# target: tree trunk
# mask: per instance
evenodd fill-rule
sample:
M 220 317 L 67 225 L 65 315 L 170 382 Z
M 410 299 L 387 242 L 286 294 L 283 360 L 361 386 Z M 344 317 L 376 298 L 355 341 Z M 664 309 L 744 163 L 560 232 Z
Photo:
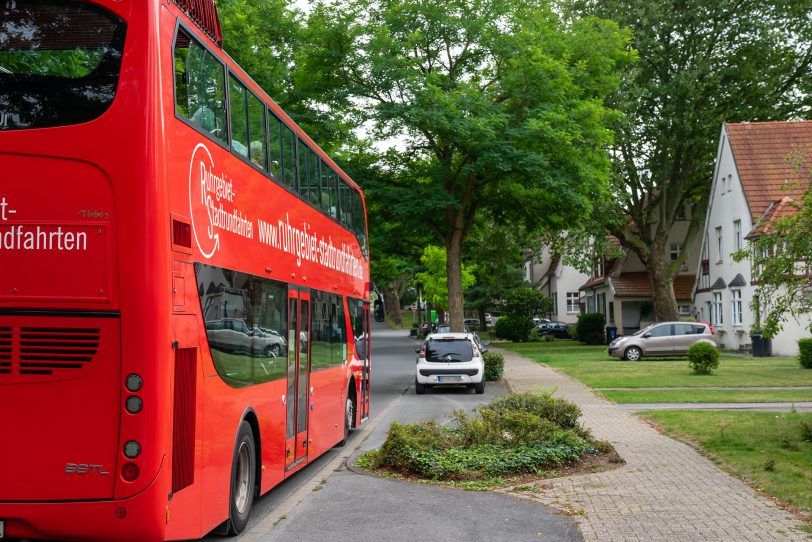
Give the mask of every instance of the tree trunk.
M 402 325 L 402 321 L 400 313 L 400 299 L 398 291 L 398 285 L 395 283 L 389 283 L 384 288 L 384 305 L 387 315 L 394 324 Z
M 653 303 L 656 321 L 670 321 L 679 320 L 678 310 L 673 285 L 674 276 L 670 273 L 670 255 L 666 254 L 664 246 L 653 246 L 646 263 L 646 267 L 653 292 Z
M 461 261 L 463 238 L 463 232 L 460 230 L 455 230 L 450 236 L 446 247 L 447 253 L 447 276 L 448 298 L 448 308 L 451 330 L 455 332 L 462 332 L 464 329 L 463 323 L 464 317 L 464 306 L 463 302 Z

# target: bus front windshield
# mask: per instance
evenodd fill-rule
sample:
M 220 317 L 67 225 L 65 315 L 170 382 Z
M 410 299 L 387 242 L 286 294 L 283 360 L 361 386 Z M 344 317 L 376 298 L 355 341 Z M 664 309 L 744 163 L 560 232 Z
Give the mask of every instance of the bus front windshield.
M 13 130 L 59 126 L 86 122 L 98 117 L 108 109 L 115 96 L 121 64 L 126 27 L 123 21 L 108 11 L 90 4 L 61 0 L 14 0 L 0 3 L 0 130 Z

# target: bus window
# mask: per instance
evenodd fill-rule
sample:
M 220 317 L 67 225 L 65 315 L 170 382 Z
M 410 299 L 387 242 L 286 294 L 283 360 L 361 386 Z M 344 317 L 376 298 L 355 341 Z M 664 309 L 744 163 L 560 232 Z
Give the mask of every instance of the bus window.
M 338 177 L 335 171 L 330 170 L 329 175 L 330 204 L 330 215 L 334 220 L 338 220 L 339 212 L 338 187 Z
M 302 199 L 307 200 L 309 199 L 309 187 L 307 161 L 307 153 L 308 149 L 305 143 L 301 139 L 297 138 L 297 159 L 300 182 L 300 195 Z
M 248 158 L 248 148 L 247 144 L 248 138 L 246 91 L 245 87 L 238 81 L 234 77 L 230 77 L 230 94 L 229 98 L 231 118 L 231 144 L 233 151 L 244 158 Z
M 341 224 L 350 230 L 353 226 L 353 203 L 351 199 L 351 195 L 352 189 L 345 181 L 341 180 L 340 182 L 341 202 Z
M 269 170 L 275 181 L 282 182 L 282 163 L 281 122 L 274 114 L 270 113 L 268 117 L 269 147 Z
M 282 130 L 283 168 L 283 183 L 294 192 L 298 192 L 298 184 L 296 174 L 296 164 L 295 160 L 296 148 L 296 139 L 294 133 L 287 126 L 283 126 Z
M 366 229 L 366 225 L 364 217 L 363 200 L 362 202 L 361 195 L 357 192 L 353 191 L 353 198 L 355 201 L 355 225 L 354 229 L 361 248 L 361 250 L 366 258 L 368 255 Z
M 330 208 L 330 196 L 329 183 L 330 167 L 323 161 L 321 161 L 320 192 L 321 196 L 320 205 L 321 210 L 327 214 L 329 214 Z
M 343 305 L 343 297 L 340 295 L 330 294 L 332 307 L 331 316 L 331 345 L 332 359 L 331 366 L 341 366 L 345 361 L 347 356 L 347 337 L 344 306 Z
M 175 45 L 175 68 L 176 112 L 216 139 L 224 143 L 226 139 L 226 111 L 224 67 L 220 62 L 188 34 L 183 29 L 179 29 Z
M 252 163 L 264 170 L 267 169 L 267 155 L 265 125 L 265 106 L 257 97 L 249 93 L 248 98 L 249 138 L 249 157 Z
M 0 106 L 2 110 L 0 131 L 60 126 L 87 122 L 101 116 L 110 106 L 115 96 L 119 77 L 126 27 L 122 20 L 101 7 L 83 3 L 66 3 L 54 0 L 37 2 L 0 2 Z
M 309 179 L 310 188 L 308 201 L 315 206 L 318 206 L 320 201 L 320 192 L 319 188 L 320 184 L 320 176 L 319 165 L 320 161 L 318 156 L 312 149 L 308 149 Z

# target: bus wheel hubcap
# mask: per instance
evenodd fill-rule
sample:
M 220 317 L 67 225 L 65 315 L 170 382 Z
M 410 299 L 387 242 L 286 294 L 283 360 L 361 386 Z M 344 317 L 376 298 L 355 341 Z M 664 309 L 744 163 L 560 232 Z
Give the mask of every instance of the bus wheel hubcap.
M 248 505 L 250 494 L 250 451 L 247 443 L 243 442 L 240 446 L 237 462 L 235 501 L 236 509 L 240 514 L 244 513 Z
M 346 403 L 346 426 L 348 429 L 353 427 L 354 413 L 353 402 L 349 397 Z

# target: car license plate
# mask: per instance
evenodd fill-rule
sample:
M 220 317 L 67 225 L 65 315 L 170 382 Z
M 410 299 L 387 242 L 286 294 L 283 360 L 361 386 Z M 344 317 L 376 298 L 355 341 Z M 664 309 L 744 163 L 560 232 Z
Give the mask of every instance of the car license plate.
M 438 376 L 437 379 L 438 382 L 448 383 L 455 382 L 460 382 L 462 377 L 458 376 Z

